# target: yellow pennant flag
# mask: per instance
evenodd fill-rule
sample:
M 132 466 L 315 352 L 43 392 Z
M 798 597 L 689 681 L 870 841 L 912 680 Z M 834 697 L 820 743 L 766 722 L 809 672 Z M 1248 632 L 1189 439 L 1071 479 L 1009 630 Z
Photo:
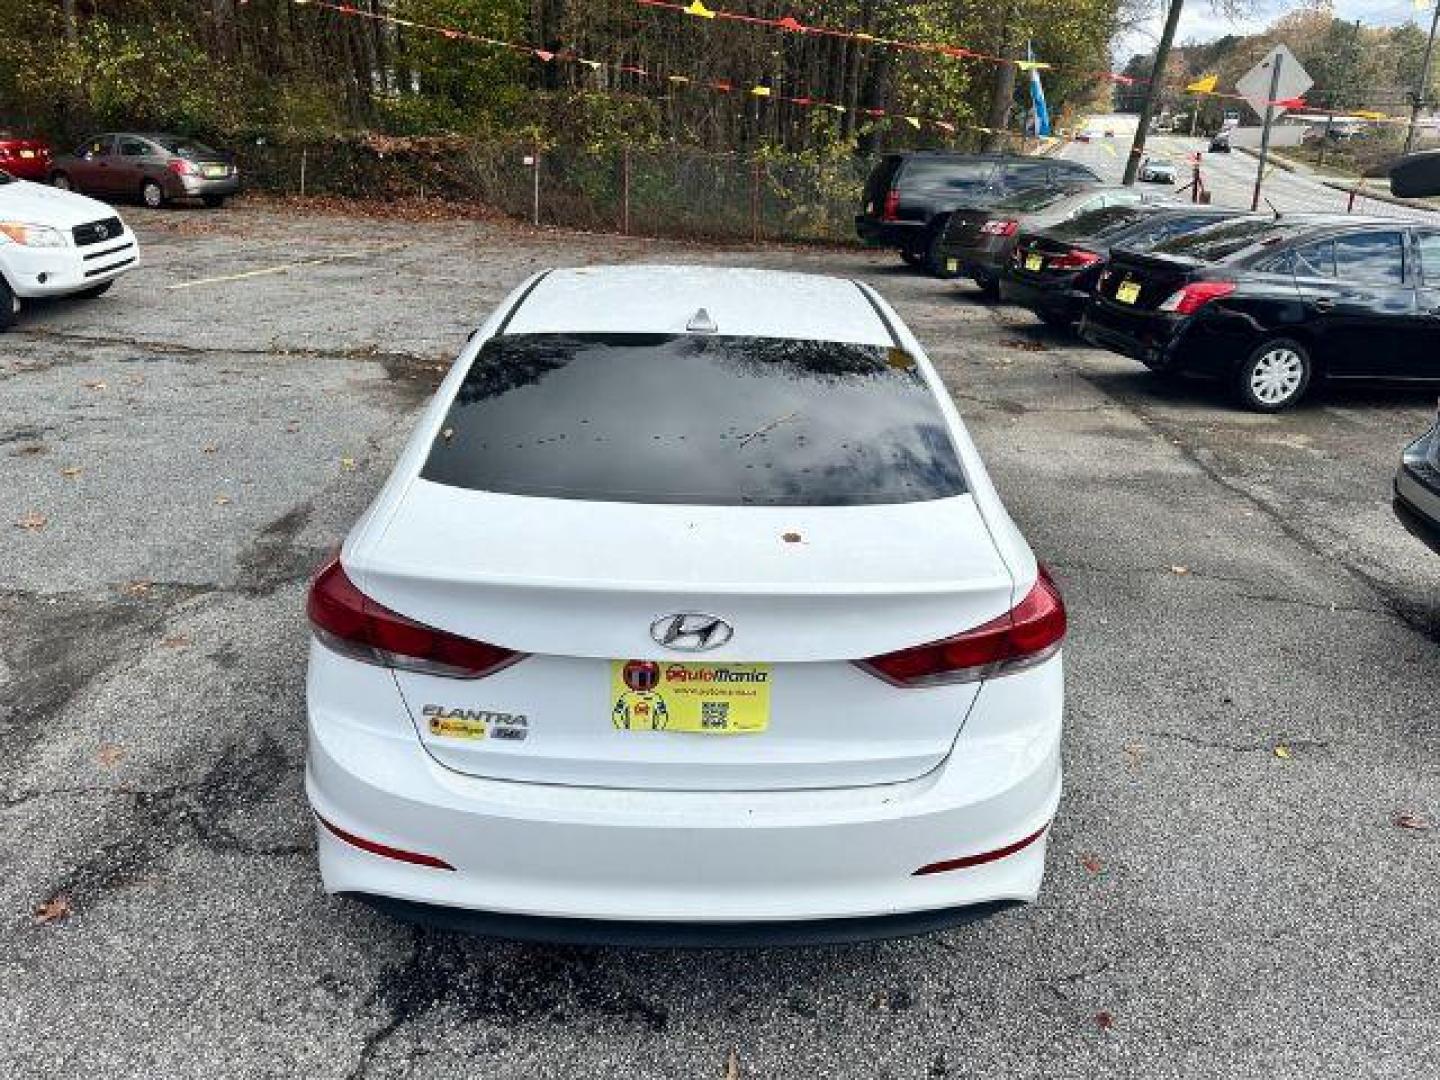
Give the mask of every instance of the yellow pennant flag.
M 1208 94 L 1215 92 L 1218 81 L 1218 76 L 1214 74 L 1208 74 L 1184 87 L 1187 93 Z
M 671 75 L 667 77 L 670 82 L 680 84 L 687 84 L 691 81 L 688 77 L 681 75 Z
M 1119 157 L 1113 145 L 1108 141 L 1102 141 L 1101 144 L 1102 148 L 1113 157 Z
M 716 19 L 716 12 L 706 7 L 701 0 L 694 0 L 684 9 L 684 13 L 696 17 L 708 19 Z
M 907 115 L 904 118 L 907 123 L 917 130 L 921 129 L 921 122 L 919 118 Z
M 1027 72 L 1038 70 L 1048 70 L 1051 66 L 1049 63 L 1030 60 L 1017 60 L 1013 62 L 1020 71 Z
M 772 93 L 770 86 L 757 85 L 748 92 L 752 95 L 759 97 L 770 97 Z

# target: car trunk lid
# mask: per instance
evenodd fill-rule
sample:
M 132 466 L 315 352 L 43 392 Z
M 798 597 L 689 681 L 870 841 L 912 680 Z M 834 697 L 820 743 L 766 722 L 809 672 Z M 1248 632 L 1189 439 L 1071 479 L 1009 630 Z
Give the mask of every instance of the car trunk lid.
M 444 766 L 481 777 L 564 784 L 687 789 L 807 788 L 895 782 L 923 774 L 945 758 L 978 691 L 975 683 L 902 690 L 853 665 L 853 661 L 951 635 L 1004 614 L 1013 604 L 1013 583 L 970 494 L 900 505 L 805 507 L 661 506 L 528 497 L 464 490 L 417 479 L 378 545 L 346 554 L 347 566 L 360 588 L 379 603 L 422 623 L 526 653 L 528 657 L 486 678 L 467 680 L 401 671 L 396 680 L 426 748 Z M 675 615 L 719 617 L 734 635 L 704 652 L 680 652 L 657 642 Z M 669 722 L 654 731 L 655 698 L 627 685 L 624 663 L 654 663 Z M 694 714 L 707 721 L 734 709 L 732 720 L 760 727 L 737 735 L 686 730 Z

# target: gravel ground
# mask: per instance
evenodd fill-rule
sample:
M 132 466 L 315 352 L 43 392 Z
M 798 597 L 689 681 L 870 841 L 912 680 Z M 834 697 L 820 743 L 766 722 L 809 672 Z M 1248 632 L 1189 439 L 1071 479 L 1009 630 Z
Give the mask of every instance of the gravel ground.
M 470 221 L 414 223 L 298 214 L 245 205 L 219 213 L 131 210 L 148 262 L 100 301 L 43 305 L 0 343 L 0 899 L 0 1076 L 25 1077 L 723 1077 L 1411 1077 L 1440 1075 L 1440 907 L 1435 903 L 1440 831 L 1397 827 L 1399 813 L 1440 821 L 1440 744 L 1436 732 L 1440 563 L 1391 519 L 1388 483 L 1402 445 L 1429 423 L 1429 393 L 1333 389 L 1281 418 L 1240 414 L 1208 383 L 1160 380 L 1127 361 L 1062 340 L 1016 309 L 980 304 L 971 289 L 912 276 L 884 253 L 710 247 L 550 232 Z M 637 260 L 752 265 L 863 276 L 891 299 L 932 351 L 1016 519 L 1063 583 L 1072 612 L 1066 794 L 1039 903 L 948 934 L 844 948 L 706 953 L 529 947 L 411 929 L 321 893 L 302 790 L 305 574 L 373 496 L 421 404 L 472 326 L 521 277 L 543 265 Z

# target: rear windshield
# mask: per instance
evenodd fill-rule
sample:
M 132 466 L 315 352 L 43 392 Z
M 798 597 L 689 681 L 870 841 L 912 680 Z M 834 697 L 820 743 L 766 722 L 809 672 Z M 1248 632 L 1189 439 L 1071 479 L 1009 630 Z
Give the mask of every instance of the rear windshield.
M 1083 213 L 1047 229 L 1049 235 L 1058 239 L 1101 238 L 1129 227 L 1151 215 L 1154 211 L 1136 205 L 1099 208 Z
M 1157 245 L 1152 249 L 1155 253 L 1177 255 L 1211 262 L 1226 257 L 1273 236 L 1277 237 L 1283 234 L 1289 226 L 1274 219 L 1251 219 L 1232 220 L 1174 237 Z
M 153 140 L 167 151 L 180 157 L 193 160 L 206 159 L 214 159 L 220 156 L 216 150 L 198 141 L 162 137 Z
M 984 189 L 990 179 L 995 167 L 992 162 L 963 162 L 918 158 L 913 158 L 906 163 L 901 178 L 902 186 L 916 185 L 927 186 L 943 185 L 947 187 Z
M 486 341 L 468 372 L 421 473 L 425 480 L 475 490 L 541 497 L 660 504 L 815 506 L 917 502 L 961 494 L 967 489 L 938 401 L 907 354 L 891 348 L 805 340 L 695 335 L 506 335 Z
M 1024 211 L 1038 210 L 1056 203 L 1075 194 L 1071 191 L 1046 187 L 1030 187 L 1022 190 L 996 203 L 996 209 L 1010 209 Z

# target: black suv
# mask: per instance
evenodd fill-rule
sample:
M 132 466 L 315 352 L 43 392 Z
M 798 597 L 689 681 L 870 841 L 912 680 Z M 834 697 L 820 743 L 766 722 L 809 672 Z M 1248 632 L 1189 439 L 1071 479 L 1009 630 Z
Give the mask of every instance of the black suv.
M 1155 370 L 1193 371 L 1228 380 L 1243 405 L 1258 411 L 1275 412 L 1299 401 L 1316 378 L 1440 381 L 1440 228 L 1395 220 L 1316 216 L 1272 219 L 1240 218 L 1174 238 L 1142 253 L 1116 248 L 1080 326 L 1083 339 L 1136 359 Z
M 867 180 L 862 211 L 856 218 L 857 235 L 868 244 L 898 250 L 906 262 L 939 273 L 943 262 L 938 247 L 950 215 L 957 210 L 984 207 L 1024 189 L 1102 182 L 1091 169 L 1070 161 L 1013 155 L 988 154 L 982 155 L 921 151 L 882 156 Z

